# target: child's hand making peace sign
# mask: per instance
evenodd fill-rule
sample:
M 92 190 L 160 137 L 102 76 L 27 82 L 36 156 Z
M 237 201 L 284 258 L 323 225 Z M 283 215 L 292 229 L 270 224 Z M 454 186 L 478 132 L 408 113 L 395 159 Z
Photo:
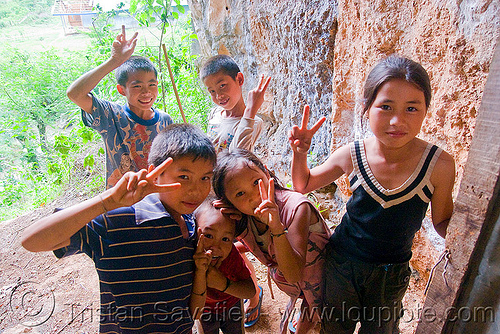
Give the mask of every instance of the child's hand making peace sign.
M 199 273 L 205 273 L 206 277 L 206 286 L 212 288 L 222 291 L 226 287 L 227 281 L 225 276 L 215 267 L 211 265 L 212 257 L 212 250 L 205 250 L 205 236 L 201 233 L 201 229 L 197 229 L 200 236 L 198 242 L 193 258 L 195 263 L 196 269 Z
M 138 34 L 136 31 L 130 40 L 126 40 L 125 27 L 123 24 L 122 26 L 122 33 L 118 35 L 112 44 L 111 58 L 115 60 L 121 64 L 130 58 L 134 51 L 137 43 L 137 38 Z
M 108 210 L 124 206 L 129 206 L 140 201 L 142 199 L 149 194 L 154 193 L 169 192 L 177 189 L 181 186 L 180 183 L 166 184 L 158 184 L 154 181 L 173 163 L 173 158 L 167 158 L 165 161 L 155 168 L 150 167 L 149 173 L 144 169 L 137 172 L 128 172 L 122 176 L 122 177 L 114 187 L 106 191 L 104 194 L 110 193 L 109 200 L 105 200 L 108 204 L 105 206 Z
M 324 122 L 325 122 L 326 118 L 324 117 L 320 118 L 312 127 L 311 129 L 307 129 L 308 124 L 309 120 L 310 109 L 308 105 L 306 105 L 303 111 L 303 115 L 300 128 L 296 125 L 293 126 L 289 134 L 289 139 L 290 145 L 293 151 L 297 153 L 307 153 L 310 147 L 311 141 L 313 136 Z
M 205 272 L 207 271 L 209 266 L 212 259 L 212 251 L 210 250 L 205 250 L 204 239 L 205 241 L 205 236 L 201 233 L 201 229 L 198 229 L 199 237 L 197 247 L 193 256 L 193 257 L 195 264 L 196 269 Z
M 263 73 L 260 78 L 258 86 L 248 92 L 247 105 L 243 116 L 249 118 L 254 119 L 258 110 L 259 110 L 264 100 L 264 96 L 270 81 L 271 77 L 266 78 Z
M 279 214 L 279 210 L 274 198 L 274 179 L 269 179 L 267 190 L 261 178 L 259 181 L 259 188 L 260 194 L 262 201 L 260 205 L 256 208 L 254 213 L 260 221 L 268 225 L 271 233 L 274 234 L 279 234 L 283 233 L 284 228 L 280 220 Z

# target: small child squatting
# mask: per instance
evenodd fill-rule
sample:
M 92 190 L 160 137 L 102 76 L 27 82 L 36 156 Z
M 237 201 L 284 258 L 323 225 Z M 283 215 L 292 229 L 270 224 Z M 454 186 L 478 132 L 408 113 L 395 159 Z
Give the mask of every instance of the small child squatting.
M 205 334 L 218 334 L 220 329 L 226 334 L 237 334 L 244 333 L 244 319 L 241 298 L 251 298 L 255 293 L 255 288 L 248 269 L 243 259 L 233 243 L 236 233 L 236 222 L 224 214 L 212 205 L 213 199 L 210 197 L 194 212 L 198 225 L 199 240 L 194 257 L 196 265 L 190 307 L 195 319 L 199 319 Z

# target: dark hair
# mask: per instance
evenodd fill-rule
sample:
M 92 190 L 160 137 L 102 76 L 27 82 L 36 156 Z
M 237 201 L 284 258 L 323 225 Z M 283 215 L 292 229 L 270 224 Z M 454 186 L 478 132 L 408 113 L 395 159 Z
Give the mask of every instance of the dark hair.
M 225 55 L 217 55 L 208 59 L 202 66 L 200 70 L 200 76 L 202 81 L 207 77 L 211 75 L 215 74 L 221 71 L 225 74 L 230 76 L 233 79 L 235 79 L 238 73 L 241 72 L 239 68 L 234 59 L 229 56 Z
M 214 170 L 214 176 L 212 182 L 213 188 L 215 193 L 219 198 L 229 202 L 225 194 L 224 182 L 229 172 L 238 167 L 240 163 L 244 163 L 250 168 L 254 168 L 256 167 L 265 173 L 269 173 L 270 177 L 275 180 L 275 189 L 282 190 L 288 190 L 287 188 L 283 187 L 278 179 L 273 172 L 269 171 L 256 155 L 249 151 L 242 149 L 235 149 L 230 152 L 228 151 L 224 151 L 219 154 L 216 167 Z
M 204 214 L 212 214 L 216 212 L 220 213 L 220 209 L 213 206 L 213 202 L 217 199 L 214 194 L 209 194 L 207 198 L 204 201 L 193 213 L 197 221 Z M 239 236 L 246 228 L 246 220 L 239 220 L 237 221 L 228 217 L 226 218 L 230 220 L 235 222 L 235 237 Z
M 218 210 L 218 209 L 213 206 L 212 203 L 217 199 L 213 194 L 209 194 L 201 204 L 194 210 L 193 214 L 197 219 L 199 215 L 209 211 L 213 211 L 214 212 Z
M 370 108 L 375 99 L 379 89 L 383 84 L 392 79 L 402 79 L 413 84 L 424 93 L 426 107 L 428 108 L 430 104 L 432 92 L 430 84 L 430 80 L 427 72 L 420 64 L 410 59 L 395 54 L 387 57 L 378 62 L 369 74 L 365 82 L 364 91 L 364 99 L 363 114 Z
M 156 78 L 157 76 L 157 71 L 155 67 L 152 62 L 148 59 L 144 57 L 138 56 L 132 56 L 115 70 L 115 75 L 118 85 L 125 86 L 128 80 L 130 74 L 138 71 L 153 72 Z
M 174 159 L 180 157 L 191 156 L 194 160 L 201 158 L 210 161 L 215 165 L 217 158 L 215 149 L 209 137 L 194 125 L 181 123 L 182 124 L 170 124 L 154 138 L 149 154 L 148 163 L 156 167 L 170 157 Z

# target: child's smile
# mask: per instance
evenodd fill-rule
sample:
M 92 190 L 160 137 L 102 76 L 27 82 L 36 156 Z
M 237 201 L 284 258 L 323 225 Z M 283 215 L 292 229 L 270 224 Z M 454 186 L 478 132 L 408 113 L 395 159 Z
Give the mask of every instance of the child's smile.
M 380 142 L 386 146 L 396 148 L 404 146 L 417 136 L 420 130 L 427 111 L 424 93 L 413 84 L 401 79 L 392 79 L 383 84 L 378 92 L 374 101 L 368 111 L 370 126 L 372 131 Z
M 235 79 L 221 71 L 215 74 L 207 76 L 203 81 L 214 103 L 220 106 L 225 110 L 229 112 L 229 116 L 242 116 L 244 109 L 244 103 L 242 96 L 241 86 L 243 83 L 243 77 L 240 72 Z
M 130 74 L 127 82 L 125 86 L 119 86 L 118 90 L 122 95 L 126 96 L 130 110 L 140 117 L 141 115 L 151 113 L 151 109 L 158 95 L 158 82 L 154 72 L 138 71 Z
M 157 180 L 158 184 L 180 183 L 181 187 L 173 191 L 159 194 L 160 199 L 170 214 L 175 215 L 187 214 L 191 213 L 204 201 L 210 190 L 211 185 L 210 183 L 213 173 L 213 165 L 211 161 L 200 158 L 194 159 L 190 156 L 187 156 L 175 159 L 165 172 L 159 176 Z
M 221 264 L 229 255 L 233 246 L 233 240 L 235 236 L 235 226 L 234 221 L 222 215 L 220 211 L 215 213 L 211 211 L 200 213 L 200 215 L 196 218 L 200 226 L 200 231 L 204 238 L 204 251 L 211 251 L 211 260 L 210 265 L 214 267 L 218 268 Z

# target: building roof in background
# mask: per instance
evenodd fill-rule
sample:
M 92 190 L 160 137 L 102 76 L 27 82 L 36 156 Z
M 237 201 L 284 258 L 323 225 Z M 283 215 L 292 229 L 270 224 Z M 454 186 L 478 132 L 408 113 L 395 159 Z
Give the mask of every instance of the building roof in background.
M 52 15 L 72 15 L 79 14 L 87 12 L 91 12 L 94 5 L 94 0 L 56 0 L 52 8 Z

